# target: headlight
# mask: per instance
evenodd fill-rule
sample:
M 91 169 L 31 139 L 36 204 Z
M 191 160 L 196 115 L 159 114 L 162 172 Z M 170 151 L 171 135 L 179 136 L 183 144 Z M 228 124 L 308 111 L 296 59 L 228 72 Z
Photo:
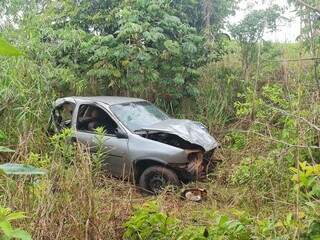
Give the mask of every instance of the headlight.
M 206 126 L 200 122 L 195 122 L 199 127 L 207 132 L 209 131 L 207 127 L 208 126 Z

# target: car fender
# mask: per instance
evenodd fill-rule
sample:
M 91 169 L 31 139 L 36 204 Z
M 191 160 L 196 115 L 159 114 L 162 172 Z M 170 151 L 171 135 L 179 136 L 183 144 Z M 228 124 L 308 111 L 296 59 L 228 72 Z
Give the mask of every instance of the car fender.
M 138 164 L 138 163 L 150 161 L 151 162 L 157 163 L 161 165 L 168 165 L 168 162 L 165 161 L 161 159 L 152 157 L 144 157 L 146 158 L 137 159 L 133 161 L 133 164 L 134 166 Z
M 138 135 L 132 134 L 129 138 L 129 154 L 128 154 L 130 162 L 136 162 L 140 160 L 146 160 L 146 159 L 155 161 L 166 165 L 172 163 L 184 163 L 188 162 L 187 153 L 185 150 L 159 142 L 144 138 Z

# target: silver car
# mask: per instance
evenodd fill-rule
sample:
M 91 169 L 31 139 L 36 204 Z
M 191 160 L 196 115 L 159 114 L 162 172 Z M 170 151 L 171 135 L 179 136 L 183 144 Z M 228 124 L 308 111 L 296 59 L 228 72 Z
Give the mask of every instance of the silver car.
M 73 128 L 75 135 L 72 140 L 86 144 L 93 152 L 97 143 L 97 127 L 103 128 L 105 132 L 104 145 L 108 152 L 104 166 L 113 176 L 131 179 L 138 183 L 140 187 L 151 192 L 158 192 L 169 184 L 177 185 L 182 182 L 187 182 L 204 176 L 212 162 L 213 151 L 218 147 L 218 142 L 208 132 L 205 126 L 200 123 L 189 120 L 174 119 L 170 117 L 151 103 L 142 99 L 125 97 L 101 96 L 97 97 L 68 97 L 57 99 L 54 105 L 50 122 L 51 128 L 55 133 L 67 128 Z

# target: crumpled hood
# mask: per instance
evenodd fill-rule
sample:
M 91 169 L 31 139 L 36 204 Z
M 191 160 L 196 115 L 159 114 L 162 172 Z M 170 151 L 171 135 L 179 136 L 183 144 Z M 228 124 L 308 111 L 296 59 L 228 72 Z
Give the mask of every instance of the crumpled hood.
M 136 132 L 142 131 L 163 132 L 172 134 L 176 135 L 189 142 L 198 145 L 202 147 L 207 151 L 211 150 L 218 147 L 219 145 L 215 138 L 210 135 L 205 127 L 201 123 L 189 120 L 175 119 L 168 119 L 144 128 L 137 130 Z

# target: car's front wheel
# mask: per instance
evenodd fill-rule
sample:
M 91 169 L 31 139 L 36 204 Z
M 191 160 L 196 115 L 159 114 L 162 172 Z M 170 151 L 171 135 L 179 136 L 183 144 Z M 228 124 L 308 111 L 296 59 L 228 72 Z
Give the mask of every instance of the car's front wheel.
M 168 168 L 161 166 L 151 166 L 144 170 L 140 177 L 139 184 L 142 189 L 148 191 L 148 192 L 157 194 L 161 192 L 166 186 L 171 185 L 178 185 L 179 183 L 179 179 L 176 173 L 172 170 Z

